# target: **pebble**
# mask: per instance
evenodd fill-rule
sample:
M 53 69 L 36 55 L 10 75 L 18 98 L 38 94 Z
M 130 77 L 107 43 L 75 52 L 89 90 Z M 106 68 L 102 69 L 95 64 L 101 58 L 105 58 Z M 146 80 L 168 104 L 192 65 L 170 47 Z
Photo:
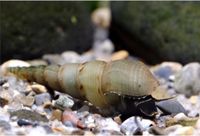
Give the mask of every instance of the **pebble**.
M 199 130 L 200 130 L 200 117 L 197 122 L 195 127 Z
M 83 129 L 84 128 L 86 127 L 84 123 L 83 125 L 83 122 L 81 122 L 75 113 L 71 111 L 67 110 L 66 109 L 63 113 L 62 118 L 63 125 L 64 124 L 67 126 L 73 126 L 71 125 L 76 126 Z
M 66 63 L 64 58 L 62 57 L 58 54 L 47 54 L 45 55 L 41 58 L 49 63 L 49 64 L 62 65 Z
M 181 127 L 176 130 L 174 130 L 176 131 L 171 134 L 168 135 L 193 135 L 194 131 L 194 128 L 190 126 L 185 126 L 187 127 Z
M 8 104 L 8 100 L 4 98 L 0 97 L 0 107 L 3 107 Z
M 114 49 L 114 46 L 111 40 L 107 39 L 103 41 L 101 41 L 94 43 L 94 55 L 97 61 L 98 60 L 109 61 L 112 53 Z
M 51 98 L 49 93 L 41 93 L 43 94 L 39 94 L 35 96 L 35 104 L 39 106 L 40 105 L 42 105 L 52 100 L 51 99 Z
M 27 120 L 23 119 L 19 119 L 17 122 L 18 125 L 20 126 L 24 126 L 37 125 Z
M 86 52 L 81 55 L 79 59 L 79 62 L 82 63 L 94 60 L 95 59 L 94 55 L 94 51 L 92 50 L 90 50 Z
M 0 100 L 2 103 L 0 105 L 3 106 L 4 106 L 9 103 L 13 101 L 13 97 L 12 96 L 9 92 L 8 90 L 3 89 L 2 91 L 1 89 L 0 96 Z
M 118 60 L 127 59 L 129 55 L 129 53 L 128 52 L 124 50 L 119 50 L 121 51 L 118 51 L 112 54 L 111 59 L 113 61 Z
M 170 118 L 167 120 L 166 120 L 165 124 L 166 122 L 166 126 L 171 126 L 177 124 L 179 124 L 183 126 L 195 126 L 196 122 L 197 122 L 197 118 L 191 118 L 187 117 L 184 113 L 180 113 L 178 114 L 172 118 Z
M 174 114 L 181 113 L 181 112 L 185 114 L 187 114 L 187 112 L 183 106 L 175 99 L 167 99 L 169 100 L 160 101 L 156 102 L 156 106 L 160 109 L 165 113 L 169 113 Z
M 46 132 L 48 134 L 53 133 L 53 132 L 50 126 L 46 125 L 42 125 L 42 126 Z
M 34 127 L 30 129 L 29 128 L 28 135 L 29 136 L 46 136 L 47 134 L 47 133 L 44 127 L 40 126 L 36 126 L 38 127 Z
M 78 63 L 79 61 L 80 55 L 77 53 L 73 51 L 66 51 L 62 53 L 61 55 L 62 59 L 63 57 L 65 61 L 67 63 Z
M 15 96 L 14 100 L 19 102 L 25 106 L 31 107 L 33 104 L 35 100 L 33 96 L 27 96 L 20 94 L 16 96 Z
M 165 78 L 163 79 L 168 80 L 172 77 L 169 76 L 172 76 L 181 70 L 183 66 L 179 63 L 175 62 L 164 62 L 162 63 L 152 67 L 151 70 L 154 74 L 160 78 Z
M 4 120 L 0 120 L 0 128 L 2 128 L 4 130 L 10 130 L 11 128 L 11 127 L 10 123 Z
M 191 96 L 189 99 L 189 100 L 191 103 L 192 104 L 197 104 L 198 100 L 198 96 Z
M 84 136 L 95 136 L 95 134 L 90 131 L 85 131 Z
M 54 106 L 62 110 L 69 108 L 70 108 L 74 105 L 74 101 L 67 95 L 63 94 L 58 96 L 60 97 L 54 101 Z
M 181 113 L 177 114 L 175 117 L 174 115 L 174 119 L 178 120 L 177 121 L 181 120 L 185 120 L 189 119 L 184 113 Z
M 122 123 L 120 127 L 121 131 L 122 132 L 126 135 L 133 135 L 139 132 L 140 132 L 144 131 L 148 129 L 152 126 L 156 124 L 152 121 L 147 119 L 143 119 L 138 117 L 131 117 L 129 118 Z
M 164 129 L 165 134 L 168 134 L 173 132 L 180 128 L 184 127 L 180 125 L 172 125 L 174 126 L 170 126 Z
M 20 109 L 22 110 L 18 110 L 10 113 L 11 117 L 16 116 L 17 116 L 18 119 L 24 119 L 34 121 L 39 121 L 40 123 L 40 121 L 44 122 L 48 122 L 48 118 L 47 120 L 46 116 L 40 114 L 36 112 L 30 111 L 31 110 Z
M 47 90 L 45 86 L 38 84 L 33 84 L 32 86 L 31 84 L 31 88 L 35 93 L 39 94 L 48 92 L 47 91 Z
M 58 109 L 54 110 L 53 109 L 52 114 L 50 120 L 55 120 L 58 119 L 56 120 L 61 121 L 62 115 L 62 111 Z
M 32 66 L 37 66 L 44 65 L 48 65 L 47 62 L 41 59 L 34 59 L 36 60 L 32 60 L 26 61 Z
M 117 124 L 121 125 L 122 124 L 122 120 L 121 120 L 120 116 L 116 116 L 115 118 L 114 116 L 114 120 Z
M 111 12 L 109 8 L 105 7 L 102 7 L 97 9 L 92 13 L 91 17 L 93 22 L 96 26 L 104 28 L 108 28 L 110 26 L 111 16 Z
M 178 72 L 175 78 L 175 81 L 174 86 L 177 92 L 185 94 L 186 96 L 190 96 L 195 95 L 200 93 L 200 63 L 194 62 L 192 63 L 190 63 L 184 66 L 180 72 Z
M 152 126 L 149 130 L 148 132 L 155 135 L 166 135 L 163 128 L 158 127 L 156 126 Z M 144 136 L 144 133 L 143 134 Z
M 118 124 L 111 118 L 104 118 L 100 117 L 102 118 L 97 119 L 99 118 L 95 119 L 96 129 L 100 132 L 106 132 L 106 131 L 110 132 L 114 131 L 112 132 L 120 132 L 120 128 Z

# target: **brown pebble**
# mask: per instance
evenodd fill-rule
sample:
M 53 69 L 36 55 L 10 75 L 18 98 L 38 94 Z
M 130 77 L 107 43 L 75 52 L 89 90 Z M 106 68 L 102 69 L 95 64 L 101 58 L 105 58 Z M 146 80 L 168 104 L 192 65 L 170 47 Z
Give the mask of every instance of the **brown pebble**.
M 32 85 L 31 86 L 32 90 L 36 93 L 38 94 L 47 92 L 47 89 L 42 85 L 38 84 L 34 84 Z
M 58 119 L 56 120 L 61 121 L 62 115 L 62 111 L 58 109 L 52 111 L 52 115 L 50 119 L 51 120 L 53 120 Z
M 9 103 L 13 101 L 13 97 L 11 95 L 8 90 L 3 90 L 5 89 L 1 90 L 0 96 L 1 100 L 7 103 Z
M 8 104 L 8 100 L 5 99 L 0 97 L 0 107 L 3 107 Z
M 112 54 L 111 60 L 114 61 L 115 60 L 119 60 L 128 58 L 129 54 L 128 52 L 124 50 L 119 50 L 121 51 L 118 51 Z
M 54 107 L 53 106 L 51 102 L 49 101 L 48 101 L 43 104 L 43 108 L 49 109 Z
M 119 117 L 121 116 L 116 116 L 115 118 L 114 116 L 114 121 L 118 124 L 120 125 L 122 122 L 121 118 Z
M 64 132 L 65 130 L 63 128 L 59 127 L 52 127 L 53 132 Z
M 17 98 L 17 102 L 18 101 L 24 105 L 25 106 L 29 106 L 29 107 L 33 105 L 35 99 L 33 98 L 35 97 L 29 96 L 18 95 L 15 97 L 15 101 Z

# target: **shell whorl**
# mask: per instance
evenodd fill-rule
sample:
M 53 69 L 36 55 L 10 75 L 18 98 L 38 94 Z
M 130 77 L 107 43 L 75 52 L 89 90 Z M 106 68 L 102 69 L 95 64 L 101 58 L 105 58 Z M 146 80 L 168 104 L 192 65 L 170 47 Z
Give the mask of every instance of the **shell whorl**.
M 107 107 L 112 103 L 117 100 L 117 96 L 111 96 L 114 98 L 108 98 L 110 93 L 115 93 L 119 95 L 141 96 L 150 95 L 158 86 L 158 82 L 153 76 L 146 66 L 142 62 L 138 61 L 122 60 L 114 61 L 108 63 L 101 61 L 93 61 L 81 64 L 73 63 L 66 64 L 62 66 L 54 66 L 56 65 L 33 67 L 25 67 L 19 68 L 17 67 L 13 68 L 9 68 L 9 71 L 14 74 L 18 77 L 23 79 L 27 79 L 29 81 L 34 81 L 52 88 L 56 90 L 61 92 L 66 93 L 74 97 L 84 99 L 89 101 L 96 106 L 103 107 Z

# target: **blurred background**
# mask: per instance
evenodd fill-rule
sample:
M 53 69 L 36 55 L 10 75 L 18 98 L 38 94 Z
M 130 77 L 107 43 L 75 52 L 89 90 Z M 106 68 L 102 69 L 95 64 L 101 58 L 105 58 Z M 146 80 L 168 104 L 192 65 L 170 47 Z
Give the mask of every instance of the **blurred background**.
M 134 57 L 139 58 L 150 64 L 156 64 L 165 61 L 176 61 L 184 64 L 195 61 L 200 61 L 200 2 L 112 2 L 100 2 L 96 1 L 90 2 L 1 2 L 0 3 L 0 45 L 1 63 L 10 59 L 17 59 L 28 60 L 41 58 L 48 59 L 50 54 L 59 54 L 68 51 L 72 51 L 69 53 L 78 53 L 75 55 L 84 55 L 82 58 L 90 56 L 91 51 L 93 51 L 93 58 L 99 58 L 113 52 L 122 50 L 127 52 L 122 52 L 122 57 L 126 57 L 127 53 Z

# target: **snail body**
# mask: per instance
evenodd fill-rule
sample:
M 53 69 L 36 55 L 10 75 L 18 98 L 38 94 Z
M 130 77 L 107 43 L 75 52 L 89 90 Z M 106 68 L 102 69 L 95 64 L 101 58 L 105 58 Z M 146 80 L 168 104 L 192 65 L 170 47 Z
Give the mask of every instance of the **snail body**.
M 158 82 L 148 69 L 146 65 L 139 61 L 123 60 L 119 60 L 110 62 L 98 61 L 94 61 L 83 63 L 69 63 L 62 66 L 56 66 L 54 65 L 33 67 L 35 66 L 27 67 L 17 67 L 9 68 L 9 71 L 18 77 L 29 81 L 33 81 L 47 86 L 63 93 L 66 93 L 76 98 L 89 101 L 94 105 L 100 108 L 104 109 L 108 109 L 113 105 L 118 105 L 122 103 L 121 97 L 128 96 L 135 98 L 137 98 L 136 101 L 140 100 L 145 102 L 150 99 L 151 100 L 162 100 L 169 99 L 163 96 L 154 95 L 156 91 L 159 86 Z

